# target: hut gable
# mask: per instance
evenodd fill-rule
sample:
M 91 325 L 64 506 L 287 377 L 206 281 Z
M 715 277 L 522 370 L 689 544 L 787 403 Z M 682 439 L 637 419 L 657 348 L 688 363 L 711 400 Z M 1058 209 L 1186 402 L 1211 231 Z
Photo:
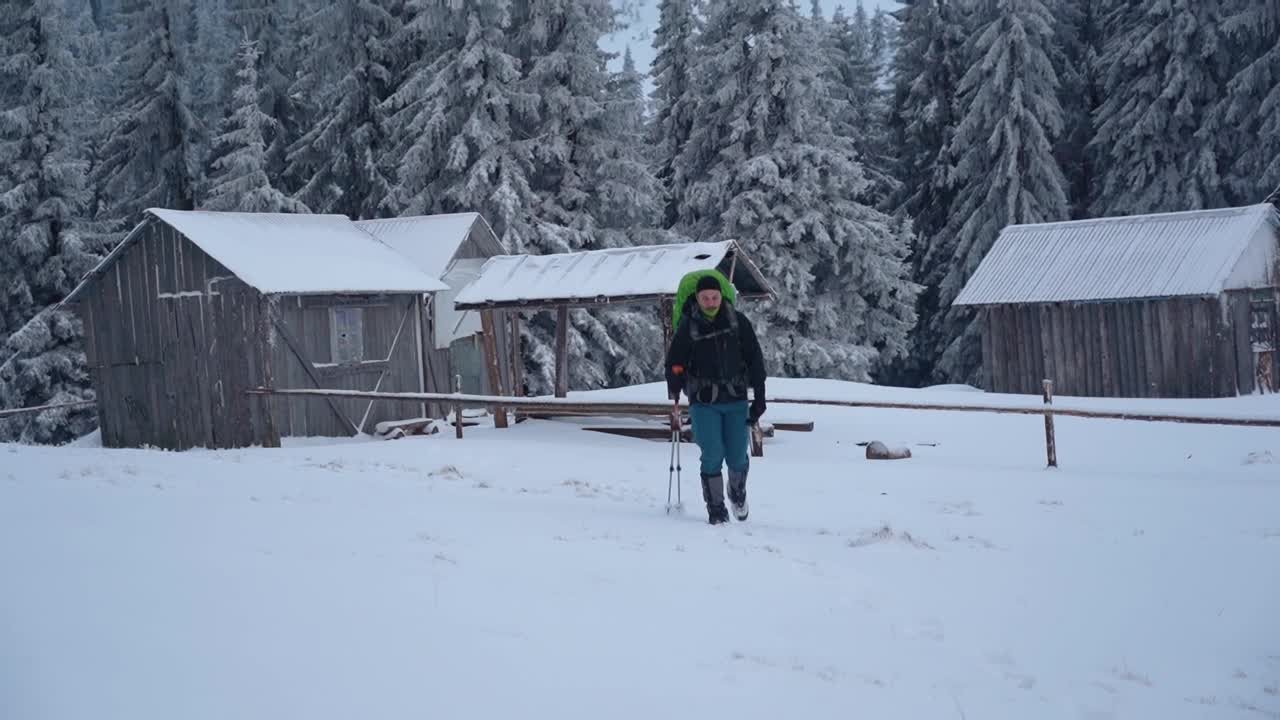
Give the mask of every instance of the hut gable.
M 1214 297 L 1228 290 L 1267 287 L 1275 284 L 1280 223 L 1275 206 L 1265 203 L 1243 207 L 1010 226 L 1004 229 L 954 303 L 958 305 L 994 305 L 1184 297 Z
M 435 278 L 443 278 L 458 259 L 483 259 L 504 253 L 504 249 L 489 225 L 478 212 L 449 214 L 357 221 L 355 225 L 387 245 L 409 260 L 419 269 Z

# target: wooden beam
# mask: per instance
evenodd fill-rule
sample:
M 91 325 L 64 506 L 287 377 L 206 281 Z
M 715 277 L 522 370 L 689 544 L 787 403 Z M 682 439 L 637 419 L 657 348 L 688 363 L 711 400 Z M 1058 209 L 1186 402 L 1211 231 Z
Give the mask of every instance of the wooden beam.
M 311 395 L 346 397 L 375 397 L 403 401 L 435 400 L 456 402 L 467 405 L 490 406 L 499 404 L 517 409 L 531 409 L 558 415 L 586 414 L 599 415 L 654 415 L 664 417 L 671 415 L 671 402 L 603 402 L 549 398 L 521 398 L 439 393 L 408 393 L 315 389 L 283 389 L 257 388 L 246 391 L 252 394 Z M 1042 403 L 1017 406 L 990 406 L 986 405 L 804 399 L 777 397 L 768 399 L 769 405 L 819 405 L 840 407 L 999 413 L 1043 416 L 1045 411 Z M 1131 420 L 1258 427 L 1280 427 L 1280 417 L 1219 417 L 1124 411 L 1105 411 L 1054 405 L 1054 415 L 1106 419 Z
M 567 335 L 568 329 L 568 305 L 562 305 L 557 308 L 557 314 L 555 344 L 555 359 L 556 363 L 555 376 L 555 396 L 559 398 L 567 397 L 568 379 Z
M 510 300 L 455 303 L 456 310 L 515 309 L 534 311 L 547 310 L 560 307 L 579 308 L 626 305 L 642 305 L 657 302 L 670 295 L 663 293 L 651 293 L 588 298 L 574 297 L 542 298 L 526 300 Z M 741 288 L 737 293 L 740 298 L 751 299 L 770 299 L 774 297 L 771 293 Z
M 484 352 L 490 385 L 490 392 L 494 395 L 505 395 L 500 370 L 496 332 L 496 327 L 493 310 L 482 310 L 481 318 Z M 495 427 L 503 429 L 508 427 L 506 412 L 504 406 L 494 406 Z
M 509 342 L 511 349 L 511 373 L 512 379 L 511 393 L 513 397 L 523 396 L 523 359 L 521 333 L 521 320 L 519 311 L 513 311 L 509 313 L 511 336 Z

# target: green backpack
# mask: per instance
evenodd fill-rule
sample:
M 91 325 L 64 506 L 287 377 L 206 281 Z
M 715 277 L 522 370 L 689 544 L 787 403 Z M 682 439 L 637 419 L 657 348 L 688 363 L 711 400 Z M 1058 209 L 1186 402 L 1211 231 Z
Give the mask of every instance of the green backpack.
M 711 269 L 693 271 L 683 276 L 678 286 L 673 309 L 672 328 L 677 328 L 682 317 L 685 304 L 695 294 L 697 283 L 702 277 L 710 275 L 716 278 L 719 282 L 724 299 L 736 306 L 736 290 L 730 281 L 719 270 Z

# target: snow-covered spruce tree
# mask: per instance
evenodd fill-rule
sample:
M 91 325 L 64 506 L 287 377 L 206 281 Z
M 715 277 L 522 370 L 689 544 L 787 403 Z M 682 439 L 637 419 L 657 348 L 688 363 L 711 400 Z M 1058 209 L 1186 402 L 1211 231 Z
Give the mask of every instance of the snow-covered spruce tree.
M 297 97 L 290 94 L 291 85 L 300 68 L 303 46 L 297 35 L 302 32 L 302 16 L 307 7 L 303 0 L 228 0 L 228 16 L 230 25 L 240 37 L 246 36 L 255 42 L 260 53 L 259 66 L 263 110 L 272 120 L 272 128 L 265 129 L 268 146 L 268 174 L 274 180 L 283 175 L 287 147 L 309 129 L 314 116 L 305 100 L 313 95 L 313 87 L 299 86 L 299 91 L 308 91 Z M 282 184 L 282 189 L 297 190 Z
M 442 48 L 439 57 L 406 73 L 404 81 L 383 104 L 395 140 L 394 151 L 401 159 L 396 170 L 395 203 L 407 214 L 478 211 L 488 220 L 508 250 L 514 251 L 525 240 L 518 234 L 536 201 L 528 183 L 532 168 L 531 144 L 517 135 L 516 125 L 536 113 L 537 98 L 520 87 L 519 63 L 509 51 L 507 35 L 511 28 L 511 0 L 477 0 L 439 10 L 433 21 L 453 43 Z
M 80 343 L 80 329 L 73 315 L 52 310 L 98 259 L 83 246 L 77 231 L 87 214 L 86 161 L 79 155 L 83 146 L 74 135 L 82 82 L 88 73 L 72 50 L 75 35 L 61 0 L 0 2 L 0 48 L 6 61 L 0 65 L 0 408 L 27 407 L 91 398 Z M 0 421 L 0 441 L 63 442 L 92 429 L 93 412 L 59 410 Z
M 620 171 L 617 150 L 621 147 L 615 132 L 622 126 L 610 124 L 610 76 L 607 69 L 608 56 L 599 48 L 600 39 L 614 28 L 615 12 L 607 0 L 568 3 L 561 0 L 520 0 L 514 4 L 515 53 L 523 68 L 521 87 L 539 99 L 534 113 L 517 123 L 517 133 L 532 140 L 530 187 L 538 202 L 519 233 L 525 251 L 539 254 L 604 248 L 619 235 L 606 232 L 604 215 L 622 212 L 645 213 L 640 195 L 602 195 L 602 173 Z M 637 379 L 640 370 L 636 358 L 655 358 L 650 374 L 657 371 L 655 348 L 662 343 L 655 327 L 629 313 L 579 310 L 570 314 L 569 351 L 578 361 L 570 365 L 570 386 L 576 388 L 605 387 Z M 548 312 L 529 318 L 527 339 L 531 346 L 550 345 L 554 338 L 555 320 Z M 527 369 L 531 387 L 549 389 L 553 380 L 553 365 L 532 363 Z M 643 338 L 645 326 L 654 329 L 653 337 L 628 346 L 619 343 L 629 337 Z M 631 210 L 621 210 L 618 201 L 634 203 Z
M 951 142 L 959 119 L 957 89 L 963 73 L 965 21 L 956 0 L 909 0 L 899 12 L 900 30 L 893 71 L 893 100 L 889 122 L 891 143 L 895 151 L 895 175 L 902 181 L 895 204 L 899 213 L 913 219 L 915 232 L 912 238 L 911 265 L 912 279 L 923 287 L 916 306 L 918 321 L 912 333 L 910 357 L 894 365 L 893 380 L 899 384 L 916 385 L 926 381 L 943 349 L 944 341 L 932 333 L 933 319 L 939 310 L 938 289 L 949 265 L 950 255 L 943 249 L 949 237 L 943 232 L 950 217 L 955 194 L 949 177 L 952 165 Z
M 645 119 L 643 82 L 628 48 L 624 55 L 623 69 L 611 77 L 606 90 L 598 154 L 600 159 L 593 174 L 588 209 L 596 220 L 597 232 L 594 248 L 615 248 L 679 240 L 676 236 L 660 229 L 663 207 L 661 186 L 644 156 Z M 599 309 L 575 314 L 575 326 L 590 338 L 595 347 L 589 349 L 601 365 L 609 385 L 630 385 L 657 379 L 660 375 L 663 348 L 660 318 L 651 306 Z
M 273 186 L 268 173 L 268 161 L 265 133 L 274 123 L 263 111 L 262 89 L 257 70 L 259 55 L 254 41 L 244 39 L 237 58 L 239 83 L 233 93 L 230 113 L 223 122 L 222 131 L 214 141 L 214 157 L 208 182 L 208 196 L 202 207 L 211 210 L 253 212 L 309 213 L 307 206 Z
M 1093 215 L 1121 215 L 1220 207 L 1227 202 L 1221 162 L 1226 152 L 1221 145 L 1225 129 L 1210 120 L 1210 112 L 1225 92 L 1232 60 L 1231 43 L 1223 33 L 1222 0 L 1172 0 L 1156 3 L 1120 3 L 1106 19 L 1110 33 L 1104 44 L 1105 96 L 1097 114 L 1094 148 L 1100 173 L 1100 185 L 1093 208 Z
M 1102 76 L 1100 62 L 1102 31 L 1101 24 L 1105 0 L 1053 0 L 1052 11 L 1058 22 L 1053 57 L 1060 84 L 1059 98 L 1064 110 L 1065 126 L 1054 151 L 1068 183 L 1072 219 L 1087 218 L 1095 199 L 1095 155 L 1087 150 L 1094 135 L 1094 116 L 1102 101 Z
M 190 70 L 190 83 L 192 94 L 192 107 L 197 116 L 209 126 L 207 135 L 211 137 L 217 119 L 224 114 L 234 86 L 235 72 L 234 61 L 237 44 L 242 35 L 229 21 L 227 0 L 189 0 L 185 10 L 188 15 L 186 19 L 187 35 L 183 40 L 187 66 Z
M 295 82 L 297 89 L 314 92 L 319 114 L 315 125 L 288 148 L 286 174 L 300 186 L 294 196 L 317 213 L 340 213 L 359 220 L 386 215 L 384 204 L 392 192 L 394 169 L 385 166 L 387 138 L 384 113 L 380 105 L 393 91 L 391 75 L 386 65 L 387 40 L 398 31 L 398 18 L 389 11 L 385 0 L 335 0 L 319 4 L 305 20 L 302 40 L 308 52 L 301 62 L 308 67 Z M 339 77 L 332 83 L 326 79 L 335 68 Z
M 867 193 L 858 200 L 874 207 L 881 207 L 900 185 L 892 173 L 888 134 L 888 98 L 879 85 L 879 66 L 872 28 L 862 2 L 857 0 L 853 20 L 845 16 L 842 5 L 837 7 L 830 22 L 820 21 L 816 23 L 820 45 L 828 55 L 830 95 L 835 105 L 830 109 L 836 134 L 851 140 L 870 183 Z
M 662 185 L 664 196 L 663 228 L 675 227 L 678 217 L 678 206 L 685 189 L 677 180 L 679 174 L 677 164 L 692 127 L 696 98 L 693 94 L 692 70 L 697 59 L 697 46 L 701 25 L 698 13 L 703 0 L 659 0 L 659 24 L 655 31 L 653 43 L 656 53 L 650 72 L 654 85 L 653 99 L 655 111 L 649 134 L 658 179 Z
M 1053 154 L 1053 144 L 1063 129 L 1063 113 L 1057 97 L 1059 84 L 1050 55 L 1054 20 L 1043 0 L 984 0 L 977 5 L 978 28 L 967 54 L 973 61 L 959 84 L 963 114 L 952 142 L 952 154 L 958 159 L 952 175 L 958 191 L 951 222 L 945 232 L 954 238 L 954 244 L 934 246 L 949 251 L 945 258 L 926 258 L 948 267 L 939 289 L 941 314 L 935 317 L 939 335 L 948 341 L 935 371 L 935 380 L 977 384 L 981 363 L 979 327 L 970 309 L 950 306 L 1006 224 L 1058 221 L 1068 217 L 1067 182 Z
M 629 48 L 625 51 L 622 70 L 611 77 L 606 88 L 603 111 L 600 117 L 601 133 L 597 151 L 600 161 L 594 172 L 589 207 L 599 229 L 595 245 L 599 247 L 626 247 L 666 239 L 666 233 L 658 233 L 663 209 L 662 190 L 659 181 L 646 161 L 644 154 L 646 128 L 644 107 L 645 101 L 642 77 L 637 71 Z
M 1253 0 L 1228 0 L 1224 29 L 1239 54 L 1235 72 L 1228 84 L 1225 96 L 1214 110 L 1215 126 L 1221 128 L 1233 128 L 1240 142 L 1229 144 L 1226 176 L 1232 205 L 1258 203 L 1280 185 L 1280 4 Z
M 122 28 L 119 45 L 123 50 L 116 81 L 120 99 L 117 110 L 106 117 L 109 129 L 92 179 L 101 194 L 103 219 L 112 222 L 117 232 L 133 227 L 146 207 L 192 209 L 199 175 L 200 124 L 192 113 L 187 69 L 178 50 L 183 4 L 182 0 L 126 0 L 116 20 Z
M 828 113 L 832 98 L 818 71 L 824 61 L 793 4 L 782 0 L 724 1 L 709 3 L 702 53 L 694 74 L 699 83 L 694 125 L 680 164 L 690 187 L 681 207 L 681 220 L 701 240 L 737 239 L 753 255 L 778 292 L 778 301 L 757 306 L 754 312 L 771 374 L 868 380 L 880 364 L 904 354 L 917 288 L 907 279 L 905 237 L 888 216 L 856 201 L 868 184 L 850 141 L 835 134 Z

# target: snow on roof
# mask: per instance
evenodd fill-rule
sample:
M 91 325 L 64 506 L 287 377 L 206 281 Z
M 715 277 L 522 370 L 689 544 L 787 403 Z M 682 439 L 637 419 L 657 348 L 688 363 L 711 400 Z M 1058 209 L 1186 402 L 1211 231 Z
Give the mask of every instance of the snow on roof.
M 956 305 L 1010 304 L 1140 298 L 1218 295 L 1225 290 L 1269 286 L 1276 283 L 1280 215 L 1273 205 L 1266 203 L 1243 207 L 1010 226 L 1005 228 L 955 301 Z
M 692 270 L 718 268 L 727 275 L 735 260 L 733 282 L 743 295 L 767 295 L 769 291 L 764 279 L 733 241 L 684 243 L 542 255 L 502 255 L 489 258 L 477 278 L 458 293 L 455 302 L 459 309 L 473 309 L 492 305 L 585 304 L 622 299 L 635 300 L 674 295 L 681 277 Z
M 462 213 L 357 221 L 356 226 L 375 237 L 409 259 L 421 270 L 437 278 L 442 278 L 448 270 L 450 263 L 469 236 L 476 221 L 486 225 L 480 213 Z M 501 254 L 503 250 L 494 237 L 492 241 L 491 254 Z M 482 234 L 487 238 L 493 238 L 490 231 Z
M 344 215 L 191 211 L 150 208 L 148 212 L 173 227 L 249 285 L 266 294 L 282 293 L 305 294 L 396 292 L 434 292 L 446 288 L 437 276 L 428 274 L 411 265 L 392 248 L 362 230 Z

